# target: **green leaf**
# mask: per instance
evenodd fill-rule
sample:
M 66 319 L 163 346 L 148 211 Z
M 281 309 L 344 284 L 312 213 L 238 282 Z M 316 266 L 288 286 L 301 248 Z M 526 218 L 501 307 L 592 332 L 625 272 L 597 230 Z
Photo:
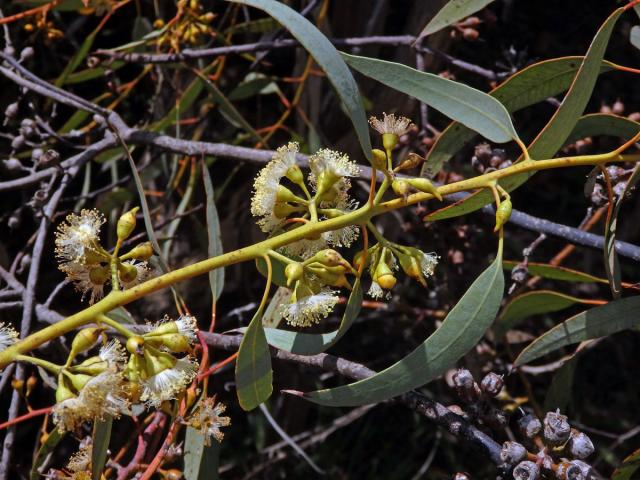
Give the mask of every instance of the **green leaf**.
M 516 325 L 522 320 L 532 316 L 559 311 L 576 304 L 589 304 L 593 301 L 578 298 L 549 290 L 540 290 L 525 293 L 516 296 L 505 306 L 494 327 L 495 335 L 500 337 Z
M 58 428 L 54 428 L 48 435 L 46 440 L 39 449 L 33 462 L 30 474 L 30 480 L 42 480 L 44 472 L 40 472 L 39 470 L 49 455 L 64 437 L 66 432 L 61 433 Z
M 335 89 L 353 124 L 366 159 L 371 159 L 371 146 L 369 134 L 369 129 L 362 99 L 353 76 L 338 52 L 329 40 L 308 20 L 291 8 L 284 4 L 274 0 L 229 0 L 234 2 L 251 6 L 262 10 L 274 18 L 287 29 L 303 46 L 320 66 Z
M 604 257 L 605 269 L 613 297 L 618 298 L 620 297 L 622 286 L 619 261 L 615 246 L 618 216 L 622 203 L 627 195 L 633 189 L 640 178 L 640 165 L 637 164 L 634 168 L 633 172 L 627 182 L 623 191 L 618 197 L 615 202 L 611 216 L 606 218 L 604 245 Z
M 460 83 L 449 80 L 433 74 L 422 72 L 402 64 L 364 57 L 350 55 L 342 53 L 349 65 L 365 75 L 419 100 L 495 142 L 501 143 L 518 139 L 509 114 L 503 105 L 494 98 L 481 91 Z
M 488 94 L 500 101 L 511 114 L 524 108 L 560 94 L 569 88 L 584 58 L 573 56 L 546 60 L 529 66 L 513 75 Z M 439 136 L 428 154 L 420 175 L 432 177 L 440 171 L 443 165 L 447 162 L 469 141 L 476 135 L 474 131 L 457 122 L 452 122 Z M 604 60 L 599 71 L 603 73 L 612 70 L 613 66 Z
M 637 477 L 634 477 L 634 473 L 640 468 L 640 448 L 624 459 L 621 465 L 616 469 L 612 475 L 611 480 L 632 480 Z
M 594 283 L 607 283 L 606 279 L 601 278 L 576 270 L 561 266 L 557 266 L 543 263 L 529 262 L 527 268 L 530 274 L 550 279 L 573 282 Z M 519 262 L 507 260 L 503 261 L 503 267 L 507 270 L 512 270 Z
M 219 477 L 218 472 L 220 449 L 220 444 L 214 440 L 210 446 L 205 446 L 205 436 L 198 430 L 188 426 L 186 430 L 184 449 L 184 469 L 183 473 L 186 480 L 217 480 Z
M 546 393 L 544 407 L 544 411 L 552 411 L 559 409 L 565 412 L 571 400 L 571 395 L 573 391 L 573 381 L 579 355 L 575 355 L 564 363 L 555 373 Z
M 135 320 L 125 307 L 120 306 L 111 310 L 104 315 L 122 324 L 127 324 L 131 325 L 136 323 Z
M 92 446 L 92 478 L 97 479 L 101 478 L 102 472 L 105 466 L 112 429 L 113 417 L 107 414 L 105 414 L 104 420 L 97 420 L 94 422 Z
M 327 333 L 321 334 L 312 334 L 288 331 L 274 328 L 265 328 L 265 332 L 268 343 L 276 348 L 300 355 L 314 355 L 325 351 L 336 343 L 348 330 L 359 313 L 361 308 L 363 296 L 360 280 L 356 279 L 338 330 Z
M 80 47 L 72 57 L 59 77 L 55 80 L 55 86 L 59 87 L 65 84 L 68 77 L 77 68 L 87 55 L 92 47 L 99 30 L 95 30 L 87 36 Z
M 605 135 L 629 139 L 640 131 L 640 123 L 636 122 L 625 117 L 621 117 L 613 114 L 594 113 L 582 116 L 578 121 L 571 134 L 567 139 L 565 144 L 570 144 L 580 139 L 587 137 L 592 137 L 601 135 Z
M 565 346 L 592 339 L 609 335 L 627 329 L 632 328 L 640 324 L 640 295 L 613 301 L 605 305 L 593 308 L 572 317 L 548 331 L 534 341 L 522 351 L 514 363 L 517 366 L 522 365 Z
M 444 6 L 428 23 L 421 32 L 418 38 L 417 42 L 424 37 L 434 33 L 457 22 L 462 19 L 482 9 L 494 0 L 449 0 Z
M 500 246 L 495 260 L 473 283 L 458 303 L 449 313 L 439 328 L 409 355 L 386 369 L 366 379 L 344 386 L 307 393 L 303 397 L 315 403 L 330 406 L 354 406 L 377 403 L 402 394 L 428 383 L 441 375 L 477 344 L 494 320 L 498 311 L 504 290 L 504 276 L 502 272 L 502 246 Z
M 538 135 L 528 149 L 532 159 L 547 159 L 553 157 L 563 145 L 573 130 L 578 120 L 584 111 L 601 70 L 605 51 L 615 24 L 620 15 L 625 11 L 620 7 L 611 14 L 597 32 L 569 90 L 562 103 L 545 127 Z M 470 196 L 464 200 L 425 217 L 425 221 L 431 221 L 454 217 L 476 211 L 493 201 L 492 194 L 485 189 L 476 195 Z M 534 172 L 515 175 L 500 181 L 500 185 L 509 192 L 514 190 L 527 181 Z
M 630 43 L 635 47 L 639 49 L 640 49 L 640 26 L 633 26 L 630 32 Z
M 262 324 L 262 309 L 258 309 L 246 330 L 239 349 L 235 370 L 235 375 L 237 394 L 240 405 L 245 411 L 252 410 L 265 401 L 271 396 L 273 389 L 272 383 L 273 377 L 269 347 L 267 342 Z
M 285 273 L 286 264 L 278 258 L 270 257 L 272 268 L 272 283 L 281 287 L 287 287 L 287 279 Z M 267 266 L 264 259 L 260 257 L 256 259 L 256 267 L 260 274 L 267 278 Z
M 206 200 L 206 215 L 208 239 L 208 246 L 207 253 L 210 258 L 221 255 L 223 251 L 219 218 L 215 202 L 215 194 L 209 171 L 204 161 L 202 167 L 203 180 L 205 188 Z M 223 289 L 225 276 L 223 267 L 222 267 L 209 272 L 209 281 L 214 303 L 218 300 Z

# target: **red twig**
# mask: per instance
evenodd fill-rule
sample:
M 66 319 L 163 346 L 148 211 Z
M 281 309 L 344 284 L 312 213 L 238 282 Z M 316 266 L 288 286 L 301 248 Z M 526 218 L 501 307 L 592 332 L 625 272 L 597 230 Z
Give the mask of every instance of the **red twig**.
M 48 407 L 40 409 L 33 410 L 26 414 L 0 424 L 0 430 L 4 429 L 13 425 L 29 419 L 37 416 L 47 414 L 51 412 L 53 407 Z

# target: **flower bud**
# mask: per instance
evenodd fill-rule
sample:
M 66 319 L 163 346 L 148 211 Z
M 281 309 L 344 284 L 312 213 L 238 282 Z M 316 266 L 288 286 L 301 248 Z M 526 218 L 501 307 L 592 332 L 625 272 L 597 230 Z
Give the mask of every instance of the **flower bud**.
M 387 150 L 390 151 L 397 145 L 399 138 L 396 134 L 392 133 L 383 133 L 382 136 L 383 147 Z
M 385 152 L 379 149 L 372 149 L 372 164 L 376 169 L 381 170 L 387 170 L 388 165 L 387 161 L 387 157 Z
M 428 193 L 432 195 L 440 201 L 444 200 L 442 196 L 438 191 L 438 190 L 429 179 L 420 177 L 418 178 L 412 178 L 407 180 L 408 183 L 416 189 L 423 192 Z
M 95 376 L 105 371 L 109 367 L 109 363 L 103 360 L 98 356 L 94 356 L 89 358 L 88 358 L 79 364 L 70 369 L 75 373 L 81 373 L 89 375 Z
M 496 224 L 494 230 L 495 233 L 502 228 L 505 223 L 509 220 L 512 210 L 512 205 L 511 200 L 508 198 L 502 201 L 496 211 L 495 217 L 496 219 Z
M 580 460 L 574 460 L 570 462 L 572 467 L 579 469 L 583 477 L 576 476 L 571 480 L 578 480 L 589 479 L 593 478 L 593 471 L 592 467 L 588 464 Z M 569 475 L 569 470 L 567 472 Z M 571 478 L 570 476 L 566 478 Z
M 325 249 L 318 252 L 314 255 L 313 260 L 318 262 L 325 266 L 333 267 L 342 265 L 343 266 L 347 263 L 340 253 L 333 249 Z
M 480 390 L 473 377 L 470 371 L 466 369 L 459 369 L 453 374 L 452 378 L 453 384 L 459 397 L 467 403 L 473 403 L 477 401 L 480 395 Z
M 573 430 L 570 435 L 569 441 L 565 449 L 573 458 L 582 460 L 591 455 L 594 451 L 594 445 L 588 436 L 584 433 Z
M 412 169 L 417 167 L 421 165 L 425 160 L 424 158 L 417 154 L 412 152 L 408 154 L 407 158 L 402 161 L 394 170 L 396 171 Z
M 522 461 L 514 468 L 513 472 L 513 476 L 514 480 L 537 480 L 539 477 L 539 467 L 534 462 L 528 461 Z
M 285 202 L 276 202 L 273 209 L 273 212 L 276 218 L 281 219 L 285 218 L 295 212 L 300 210 L 299 208 Z
M 169 368 L 173 368 L 178 360 L 168 353 L 155 350 L 152 352 L 150 348 L 144 349 L 144 364 L 146 373 L 151 377 Z
M 91 282 L 95 285 L 102 285 L 107 282 L 110 278 L 110 273 L 109 268 L 105 266 L 106 267 L 99 267 L 93 268 L 89 270 L 89 278 Z
M 465 473 L 459 472 L 460 473 L 456 473 L 453 479 L 454 480 L 471 480 L 471 476 L 470 478 L 469 475 Z
M 58 386 L 55 393 L 56 399 L 56 403 L 59 403 L 70 398 L 76 397 L 73 392 L 72 392 L 68 383 L 68 380 L 64 374 L 60 373 L 58 376 Z
M 389 290 L 393 288 L 396 284 L 397 280 L 392 271 L 390 267 L 383 261 L 381 261 L 376 268 L 373 276 L 373 280 L 379 284 L 382 289 Z
M 182 353 L 190 351 L 190 344 L 188 339 L 184 335 L 177 333 L 173 333 L 169 334 L 158 335 L 146 338 L 146 343 L 150 344 L 157 347 L 159 346 L 163 346 L 175 353 Z
M 135 228 L 136 224 L 136 214 L 140 207 L 135 207 L 122 215 L 119 219 L 117 223 L 117 236 L 119 240 L 126 240 L 131 234 Z
M 144 348 L 145 340 L 140 336 L 134 336 L 129 338 L 128 337 L 126 344 L 126 348 L 131 354 L 135 354 L 140 355 L 144 352 Z
M 527 414 L 518 420 L 518 426 L 520 430 L 521 434 L 528 438 L 533 438 L 541 432 L 542 425 L 539 419 L 533 415 Z
M 21 392 L 24 386 L 24 381 L 16 378 L 13 378 L 11 381 L 11 387 L 16 391 Z
M 287 279 L 287 286 L 290 287 L 303 276 L 304 268 L 302 264 L 297 262 L 288 264 L 285 268 L 285 275 Z
M 128 263 L 118 263 L 118 272 L 120 280 L 125 283 L 129 283 L 133 282 L 137 278 L 138 272 L 137 268 L 133 265 Z
M 406 198 L 409 194 L 410 189 L 411 185 L 405 180 L 399 180 L 397 179 L 392 182 L 392 188 L 395 193 L 399 196 Z
M 549 446 L 558 446 L 564 444 L 569 438 L 571 429 L 566 417 L 558 412 L 548 412 L 545 417 L 543 424 L 544 424 L 543 437 L 545 443 Z
M 104 327 L 92 327 L 90 328 L 85 328 L 79 331 L 74 338 L 71 345 L 70 358 L 74 358 L 79 354 L 93 347 L 100 337 L 100 336 L 105 329 Z
M 288 169 L 286 173 L 286 177 L 295 184 L 299 185 L 304 184 L 304 179 L 302 171 L 298 165 L 294 165 Z
M 525 459 L 527 452 L 526 448 L 519 443 L 515 442 L 508 441 L 504 442 L 500 453 L 500 457 L 503 462 L 509 465 L 513 465 L 518 463 Z
M 480 386 L 483 392 L 489 396 L 494 397 L 498 395 L 502 389 L 504 384 L 503 377 L 493 372 L 489 372 L 482 380 Z
M 422 268 L 421 262 L 422 252 L 412 247 L 406 247 L 401 251 L 396 253 L 401 267 L 407 276 L 416 280 L 425 288 L 427 285 L 426 281 Z
M 149 259 L 154 254 L 153 248 L 150 242 L 144 242 L 137 245 L 126 254 L 121 256 L 120 260 L 136 259 L 138 260 L 145 261 Z
M 8 119 L 13 118 L 17 115 L 19 108 L 19 106 L 17 102 L 16 102 L 9 104 L 6 108 L 4 113 L 5 117 L 10 118 Z
M 84 374 L 68 374 L 66 375 L 71 385 L 75 390 L 79 392 L 86 385 L 88 381 L 94 377 L 92 375 Z
M 276 199 L 279 202 L 285 202 L 296 201 L 300 199 L 288 188 L 282 185 L 278 185 Z
M 32 373 L 29 377 L 26 382 L 26 391 L 25 393 L 27 397 L 32 393 L 33 389 L 37 386 L 38 380 L 38 378 Z

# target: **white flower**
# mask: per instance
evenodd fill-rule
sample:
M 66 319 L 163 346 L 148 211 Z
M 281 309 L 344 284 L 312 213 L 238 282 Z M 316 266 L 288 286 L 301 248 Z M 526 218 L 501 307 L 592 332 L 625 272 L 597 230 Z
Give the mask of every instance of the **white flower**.
M 306 259 L 323 249 L 327 248 L 327 243 L 325 238 L 322 236 L 317 239 L 302 239 L 285 246 L 280 249 L 285 253 L 290 256 Z
M 370 296 L 375 299 L 380 299 L 384 297 L 385 296 L 385 292 L 384 291 L 376 281 L 372 280 L 372 283 L 367 293 Z
M 309 164 L 312 174 L 317 180 L 321 173 L 327 171 L 335 177 L 356 177 L 360 175 L 361 171 L 359 166 L 346 155 L 329 149 L 321 149 L 309 158 Z
M 423 251 L 423 255 L 420 262 L 421 268 L 423 275 L 427 278 L 433 275 L 436 265 L 437 267 L 439 257 L 433 253 L 424 253 Z
M 178 333 L 184 336 L 192 343 L 197 340 L 197 334 L 198 330 L 197 322 L 196 318 L 192 316 L 187 314 L 188 315 L 182 315 L 176 320 L 176 324 L 178 329 Z
M 208 397 L 201 402 L 197 409 L 189 420 L 189 424 L 194 428 L 198 429 L 205 436 L 205 445 L 211 446 L 211 436 L 219 442 L 223 441 L 224 435 L 221 430 L 221 427 L 225 427 L 231 425 L 231 418 L 221 415 L 226 411 L 226 406 L 221 402 L 216 403 L 214 397 Z
M 409 118 L 399 116 L 397 117 L 393 114 L 389 114 L 383 113 L 383 119 L 381 120 L 372 116 L 369 120 L 371 127 L 383 135 L 386 134 L 392 134 L 399 137 L 407 133 L 413 126 Z
M 75 290 L 82 293 L 82 301 L 89 292 L 89 303 L 92 304 L 96 301 L 102 299 L 104 295 L 104 288 L 108 281 L 100 282 L 103 278 L 92 274 L 92 270 L 98 271 L 102 267 L 97 267 L 91 269 L 80 263 L 71 262 L 60 265 L 59 269 L 66 274 L 69 281 L 73 282 Z
M 67 399 L 55 405 L 53 409 L 53 420 L 61 432 L 68 431 L 76 431 L 86 422 L 104 418 L 107 414 L 117 418 L 128 409 L 130 403 L 127 398 L 124 380 L 121 374 L 113 370 L 108 370 L 90 379 L 80 391 L 77 397 Z
M 70 457 L 66 467 L 67 469 L 75 474 L 82 473 L 89 473 L 92 453 L 92 445 L 90 444 L 82 447 Z M 69 478 L 76 478 L 75 476 Z
M 197 334 L 199 330 L 196 318 L 190 315 L 186 314 L 180 316 L 177 321 L 172 320 L 168 315 L 156 323 L 149 323 L 144 327 L 146 332 L 151 336 L 175 333 L 185 336 L 190 343 L 193 343 L 197 341 Z
M 337 230 L 330 231 L 323 233 L 323 237 L 328 244 L 335 247 L 343 247 L 348 248 L 359 236 L 360 229 L 356 225 L 351 225 Z
M 118 340 L 113 339 L 106 344 L 107 345 L 102 346 L 99 352 L 99 358 L 110 366 L 114 366 L 119 367 L 126 361 L 127 357 L 126 351 L 122 345 Z
M 323 290 L 316 294 L 308 296 L 295 302 L 282 307 L 282 315 L 291 326 L 300 327 L 309 327 L 327 317 L 338 302 L 338 298 L 334 291 L 328 290 Z
M 274 215 L 274 209 L 277 199 L 277 194 L 281 179 L 285 176 L 290 168 L 296 165 L 296 155 L 299 149 L 298 144 L 291 141 L 288 145 L 278 148 L 272 159 L 260 172 L 254 183 L 254 193 L 251 204 L 251 214 L 257 217 L 263 217 L 258 220 L 258 224 L 261 228 L 263 232 L 269 233 L 282 222 Z
M 19 337 L 18 333 L 13 327 L 2 322 L 0 325 L 0 352 L 3 351 L 10 346 L 16 343 Z
M 89 210 L 83 209 L 79 216 L 73 213 L 66 216 L 66 222 L 58 226 L 55 241 L 56 247 L 55 252 L 62 266 L 67 263 L 75 263 L 86 264 L 86 254 L 89 252 L 96 252 L 99 245 L 99 233 L 101 225 L 105 222 L 104 216 L 97 210 Z
M 172 368 L 165 369 L 143 381 L 143 391 L 141 400 L 146 402 L 147 406 L 159 407 L 163 401 L 175 399 L 180 392 L 182 392 L 197 374 L 198 364 L 195 360 L 186 357 L 178 360 Z

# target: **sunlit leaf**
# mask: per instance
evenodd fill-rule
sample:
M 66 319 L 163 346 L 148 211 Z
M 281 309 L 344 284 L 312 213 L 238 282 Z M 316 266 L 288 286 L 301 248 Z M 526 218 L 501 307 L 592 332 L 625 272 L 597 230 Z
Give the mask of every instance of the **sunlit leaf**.
M 640 49 L 640 26 L 634 26 L 631 28 L 630 35 L 630 43 L 635 47 L 639 49 Z
M 184 470 L 183 472 L 185 480 L 216 480 L 219 478 L 218 471 L 220 448 L 220 444 L 216 441 L 211 442 L 210 446 L 205 446 L 205 437 L 200 431 L 189 426 L 186 430 L 184 449 Z
M 550 279 L 573 282 L 594 283 L 607 283 L 606 279 L 597 277 L 583 272 L 565 267 L 548 264 L 532 262 L 527 263 L 527 271 L 532 275 L 539 276 Z M 519 262 L 507 260 L 503 261 L 503 267 L 507 270 L 512 270 Z
M 49 455 L 56 447 L 66 434 L 66 432 L 61 433 L 58 428 L 54 428 L 48 435 L 46 440 L 39 449 L 34 460 L 30 473 L 30 480 L 42 480 L 44 472 L 40 472 L 39 470 Z
M 640 469 L 640 448 L 624 459 L 622 463 L 614 472 L 611 478 L 613 480 L 632 480 L 637 477 L 633 475 Z
M 549 353 L 557 350 L 565 346 L 592 339 L 609 335 L 627 329 L 632 328 L 640 324 L 640 295 L 613 301 L 605 305 L 593 308 L 572 317 L 548 331 L 539 337 L 523 350 L 515 361 L 515 365 L 523 365 Z
M 421 32 L 418 38 L 420 39 L 426 36 L 434 33 L 459 21 L 468 16 L 482 9 L 494 0 L 449 0 L 444 6 L 428 23 Z
M 350 55 L 342 53 L 349 65 L 361 73 L 390 87 L 413 97 L 429 105 L 452 119 L 456 120 L 491 140 L 500 143 L 518 139 L 509 114 L 503 105 L 494 98 L 481 91 L 460 83 L 432 74 L 420 71 L 402 64 L 371 58 Z
M 571 144 L 580 139 L 587 137 L 593 137 L 601 135 L 613 136 L 625 139 L 629 139 L 640 131 L 640 123 L 636 122 L 625 117 L 618 116 L 613 114 L 594 113 L 582 116 L 576 124 L 571 134 L 567 139 L 565 144 Z
M 208 246 L 207 253 L 210 258 L 221 255 L 223 251 L 219 218 L 215 202 L 215 194 L 209 171 L 204 161 L 202 167 L 203 180 L 205 188 L 206 200 L 206 215 L 208 239 Z M 224 268 L 222 267 L 209 272 L 209 281 L 214 302 L 217 301 L 223 289 L 224 283 Z
M 439 328 L 411 353 L 390 367 L 366 379 L 347 385 L 304 394 L 304 398 L 318 404 L 332 406 L 354 406 L 377 403 L 402 394 L 428 383 L 441 375 L 477 344 L 494 320 L 498 311 L 504 290 L 504 276 L 502 270 L 502 247 L 500 247 L 495 260 L 473 283 L 461 299 L 449 313 Z
M 369 134 L 369 129 L 362 99 L 355 81 L 351 73 L 338 52 L 332 44 L 317 28 L 313 23 L 285 4 L 274 0 L 229 0 L 234 2 L 251 6 L 262 10 L 274 18 L 287 29 L 301 43 L 322 69 L 333 86 L 353 124 L 364 154 L 369 160 L 371 157 L 371 146 Z

